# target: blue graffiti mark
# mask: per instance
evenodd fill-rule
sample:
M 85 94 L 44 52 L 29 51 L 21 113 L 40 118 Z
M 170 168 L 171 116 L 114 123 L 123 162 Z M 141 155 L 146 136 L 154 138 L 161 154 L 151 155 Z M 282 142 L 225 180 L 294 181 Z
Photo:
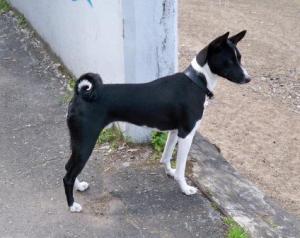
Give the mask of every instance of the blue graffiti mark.
M 93 5 L 92 0 L 87 0 L 91 7 L 93 7 Z M 78 0 L 74 0 L 72 1 L 76 1 Z

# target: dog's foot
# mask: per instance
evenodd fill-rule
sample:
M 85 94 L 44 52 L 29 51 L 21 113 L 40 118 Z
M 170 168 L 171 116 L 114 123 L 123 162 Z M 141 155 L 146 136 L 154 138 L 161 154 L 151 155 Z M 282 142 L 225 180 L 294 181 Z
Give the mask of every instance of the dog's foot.
M 169 162 L 167 162 L 167 163 L 162 160 L 161 159 L 161 163 L 163 163 L 165 171 L 165 172 L 168 176 L 173 177 L 175 176 L 175 173 L 176 169 L 174 169 L 171 167 L 171 163 Z
M 170 168 L 165 168 L 165 171 L 168 176 L 173 177 L 175 176 L 175 173 L 176 169 Z
M 198 189 L 195 187 L 188 185 L 183 186 L 181 187 L 181 191 L 186 195 L 192 195 L 197 193 Z
M 80 204 L 75 202 L 74 201 L 71 207 L 70 205 L 70 211 L 76 213 L 83 211 L 82 210 L 82 208 Z
M 186 183 L 186 179 L 184 178 L 180 178 L 176 177 L 176 176 L 175 174 L 175 179 L 178 183 L 183 194 L 184 193 L 186 195 L 192 195 L 197 193 L 198 189 L 195 187 L 191 186 Z
M 88 183 L 83 181 L 81 183 L 80 181 L 76 179 L 74 186 L 76 190 L 82 192 L 88 189 L 89 185 Z

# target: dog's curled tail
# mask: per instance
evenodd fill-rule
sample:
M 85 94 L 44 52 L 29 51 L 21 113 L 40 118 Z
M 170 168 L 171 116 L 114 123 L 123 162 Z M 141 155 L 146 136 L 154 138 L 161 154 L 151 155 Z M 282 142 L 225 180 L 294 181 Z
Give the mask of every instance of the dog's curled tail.
M 75 87 L 75 94 L 79 95 L 84 99 L 87 101 L 92 101 L 96 100 L 99 94 L 99 89 L 103 83 L 101 78 L 100 75 L 93 73 L 85 73 L 87 74 L 83 74 L 77 81 Z

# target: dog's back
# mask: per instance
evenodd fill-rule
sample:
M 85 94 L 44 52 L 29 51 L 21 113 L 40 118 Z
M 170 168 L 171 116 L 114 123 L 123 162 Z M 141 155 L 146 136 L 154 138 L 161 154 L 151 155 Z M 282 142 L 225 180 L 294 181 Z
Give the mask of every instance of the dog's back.
M 178 73 L 173 75 L 161 78 L 148 83 L 138 84 L 102 84 L 101 78 L 92 74 L 87 74 L 80 77 L 76 84 L 73 102 L 70 108 L 82 108 L 89 107 L 93 113 L 98 119 L 93 124 L 105 119 L 105 124 L 117 121 L 126 121 L 137 125 L 141 125 L 164 130 L 171 130 L 176 128 L 180 128 L 180 123 L 186 123 L 188 116 L 192 110 L 197 118 L 201 117 L 203 109 L 203 104 L 205 100 L 205 92 L 198 87 L 182 73 Z

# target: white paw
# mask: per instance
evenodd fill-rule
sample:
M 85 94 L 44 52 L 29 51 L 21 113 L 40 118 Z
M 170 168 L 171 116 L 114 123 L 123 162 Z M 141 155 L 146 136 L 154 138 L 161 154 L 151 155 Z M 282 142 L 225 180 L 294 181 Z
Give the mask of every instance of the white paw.
M 81 212 L 82 208 L 80 204 L 75 202 L 74 201 L 71 207 L 70 205 L 70 211 L 73 212 Z
M 181 186 L 181 188 L 182 192 L 186 195 L 192 195 L 197 193 L 198 189 L 196 187 L 190 186 L 186 184 L 187 185 Z
M 86 190 L 89 186 L 90 185 L 86 182 L 82 181 L 82 182 L 75 183 L 75 189 L 78 191 L 82 192 Z
M 176 169 L 170 168 L 165 168 L 165 171 L 168 176 L 174 177 L 175 175 L 175 173 Z

